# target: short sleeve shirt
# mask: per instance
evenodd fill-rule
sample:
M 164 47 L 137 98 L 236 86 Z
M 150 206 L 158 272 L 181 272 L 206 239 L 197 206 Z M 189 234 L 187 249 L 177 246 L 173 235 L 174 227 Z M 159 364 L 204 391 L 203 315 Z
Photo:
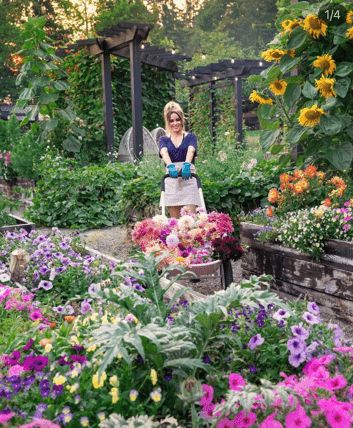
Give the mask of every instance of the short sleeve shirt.
M 192 133 L 187 133 L 184 137 L 179 147 L 176 147 L 173 143 L 170 137 L 166 136 L 163 136 L 160 138 L 159 145 L 160 150 L 165 147 L 167 148 L 169 156 L 170 156 L 171 162 L 185 162 L 188 149 L 189 145 L 195 148 L 195 152 L 194 159 L 197 155 L 197 140 L 196 136 Z

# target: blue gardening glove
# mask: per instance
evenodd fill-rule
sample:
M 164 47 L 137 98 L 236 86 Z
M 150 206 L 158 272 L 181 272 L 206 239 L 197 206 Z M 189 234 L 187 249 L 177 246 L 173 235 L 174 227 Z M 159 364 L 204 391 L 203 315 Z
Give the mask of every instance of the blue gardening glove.
M 183 166 L 182 167 L 182 178 L 185 180 L 187 180 L 191 178 L 191 164 L 188 162 L 184 162 Z
M 167 167 L 169 175 L 172 178 L 177 178 L 178 176 L 178 170 L 177 170 L 175 165 L 173 164 L 169 164 Z

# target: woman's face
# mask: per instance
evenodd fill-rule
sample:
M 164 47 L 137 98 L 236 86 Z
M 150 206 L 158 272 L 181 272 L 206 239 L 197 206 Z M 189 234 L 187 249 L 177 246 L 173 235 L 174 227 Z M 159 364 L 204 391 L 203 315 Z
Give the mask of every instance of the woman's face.
M 182 131 L 182 122 L 180 117 L 175 113 L 170 114 L 169 123 L 170 128 L 174 133 L 178 133 Z

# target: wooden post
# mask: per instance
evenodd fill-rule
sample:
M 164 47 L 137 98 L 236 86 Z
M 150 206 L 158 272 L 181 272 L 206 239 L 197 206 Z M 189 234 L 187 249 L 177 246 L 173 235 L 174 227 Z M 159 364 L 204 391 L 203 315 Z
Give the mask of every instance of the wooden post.
M 143 155 L 143 141 L 142 118 L 142 95 L 141 72 L 140 47 L 140 42 L 135 39 L 129 43 L 130 47 L 130 65 L 131 87 L 132 118 L 133 134 L 133 146 L 135 159 L 141 159 Z
M 25 250 L 21 249 L 16 249 L 11 253 L 10 260 L 10 264 L 9 268 L 10 272 L 10 277 L 12 281 L 16 282 L 21 283 L 25 275 L 25 271 L 30 259 L 29 255 Z
M 240 77 L 236 77 L 234 83 L 235 91 L 236 113 L 236 127 L 237 141 L 241 143 L 243 143 L 243 121 L 242 100 L 242 82 Z
M 111 73 L 111 69 L 110 52 L 104 51 L 101 56 L 102 66 L 102 76 L 103 92 L 104 114 L 104 121 L 105 139 L 107 151 L 110 155 L 111 160 L 112 158 L 114 143 L 114 128 L 113 113 L 112 92 Z
M 211 81 L 209 85 L 210 95 L 210 104 L 211 134 L 213 146 L 213 150 L 215 149 L 216 143 L 216 97 L 215 99 L 216 86 L 214 81 Z
M 188 108 L 188 125 L 189 131 L 192 131 L 192 107 L 191 107 L 193 103 L 194 95 L 194 91 L 192 87 L 189 87 L 189 91 Z

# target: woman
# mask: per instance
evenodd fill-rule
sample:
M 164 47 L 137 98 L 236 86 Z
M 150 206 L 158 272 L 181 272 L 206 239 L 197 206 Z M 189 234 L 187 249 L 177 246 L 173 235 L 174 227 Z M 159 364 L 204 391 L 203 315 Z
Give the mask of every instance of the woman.
M 166 134 L 160 138 L 160 155 L 164 161 L 170 178 L 167 178 L 165 184 L 165 205 L 168 207 L 170 216 L 176 218 L 180 218 L 180 211 L 182 207 L 195 212 L 197 206 L 201 206 L 201 202 L 196 181 L 190 174 L 195 172 L 194 161 L 197 154 L 197 139 L 194 134 L 185 132 L 185 123 L 183 110 L 179 104 L 173 101 L 166 104 L 164 108 L 164 115 Z M 181 170 L 181 177 L 178 176 Z

